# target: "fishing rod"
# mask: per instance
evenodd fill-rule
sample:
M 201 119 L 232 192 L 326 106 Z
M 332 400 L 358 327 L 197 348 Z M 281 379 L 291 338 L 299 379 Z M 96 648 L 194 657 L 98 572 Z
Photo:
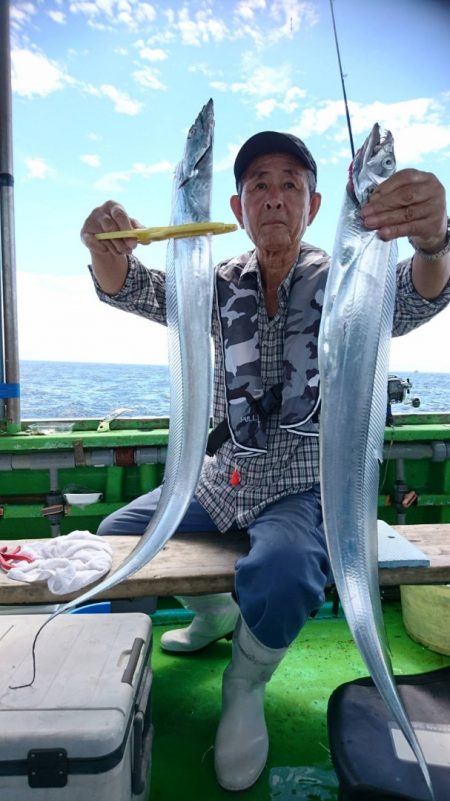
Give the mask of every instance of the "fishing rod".
M 348 129 L 352 158 L 354 159 L 355 155 L 355 151 L 352 132 L 350 115 L 349 111 L 342 65 L 336 27 L 333 4 L 333 0 L 329 0 L 334 34 L 337 55 L 342 88 Z

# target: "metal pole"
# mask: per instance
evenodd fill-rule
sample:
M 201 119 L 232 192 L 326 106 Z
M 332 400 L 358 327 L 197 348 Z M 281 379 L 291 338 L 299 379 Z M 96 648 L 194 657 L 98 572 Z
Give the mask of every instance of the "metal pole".
M 6 419 L 7 430 L 11 433 L 20 430 L 19 366 L 16 276 L 15 246 L 14 201 L 13 186 L 12 117 L 9 0 L 0 0 L 0 208 L 1 268 L 0 345 L 0 397 L 3 403 L 3 411 L 0 405 L 0 418 Z

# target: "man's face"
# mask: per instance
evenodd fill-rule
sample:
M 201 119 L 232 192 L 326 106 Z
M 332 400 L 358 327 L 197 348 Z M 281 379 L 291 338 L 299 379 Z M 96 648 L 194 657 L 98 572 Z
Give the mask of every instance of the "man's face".
M 320 196 L 317 192 L 311 196 L 308 188 L 307 171 L 295 157 L 288 154 L 270 154 L 256 158 L 249 166 L 243 176 L 241 198 L 236 195 L 231 198 L 231 207 L 240 224 L 244 227 L 248 235 L 258 248 L 270 251 L 281 251 L 299 247 L 306 228 L 313 220 L 320 206 Z

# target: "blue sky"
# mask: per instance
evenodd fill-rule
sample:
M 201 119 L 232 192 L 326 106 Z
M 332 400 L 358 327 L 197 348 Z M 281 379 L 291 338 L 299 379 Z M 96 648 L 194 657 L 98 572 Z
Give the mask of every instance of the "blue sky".
M 243 0 L 176 2 L 138 2 L 134 0 L 14 0 L 12 6 L 13 122 L 16 230 L 21 358 L 105 362 L 161 363 L 167 360 L 166 335 L 162 327 L 103 306 L 96 299 L 86 269 L 88 253 L 79 240 L 79 229 L 92 207 L 114 197 L 145 225 L 165 225 L 169 222 L 173 167 L 182 154 L 186 132 L 202 105 L 212 96 L 216 117 L 212 219 L 232 222 L 228 201 L 233 192 L 232 163 L 239 146 L 253 133 L 266 129 L 292 131 L 305 140 L 318 161 L 322 209 L 305 239 L 331 251 L 350 158 L 350 152 L 328 0 Z M 436 173 L 450 192 L 450 2 L 432 0 L 335 0 L 334 6 L 355 142 L 360 145 L 375 121 L 393 130 L 398 167 L 415 167 Z M 449 309 L 430 324 L 392 343 L 391 369 L 450 371 Z M 249 242 L 243 231 L 213 239 L 214 261 L 248 250 Z M 166 246 L 162 243 L 138 248 L 137 255 L 149 266 L 164 268 Z M 399 253 L 405 257 L 412 251 L 402 240 Z

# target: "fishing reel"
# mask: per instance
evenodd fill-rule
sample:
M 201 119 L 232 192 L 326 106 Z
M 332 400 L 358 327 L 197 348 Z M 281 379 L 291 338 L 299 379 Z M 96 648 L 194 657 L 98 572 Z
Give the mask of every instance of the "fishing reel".
M 420 405 L 420 399 L 416 397 L 409 398 L 412 387 L 411 381 L 407 378 L 402 378 L 395 375 L 388 376 L 387 391 L 387 425 L 393 425 L 393 417 L 391 407 L 392 403 L 412 404 L 413 408 L 418 408 Z

